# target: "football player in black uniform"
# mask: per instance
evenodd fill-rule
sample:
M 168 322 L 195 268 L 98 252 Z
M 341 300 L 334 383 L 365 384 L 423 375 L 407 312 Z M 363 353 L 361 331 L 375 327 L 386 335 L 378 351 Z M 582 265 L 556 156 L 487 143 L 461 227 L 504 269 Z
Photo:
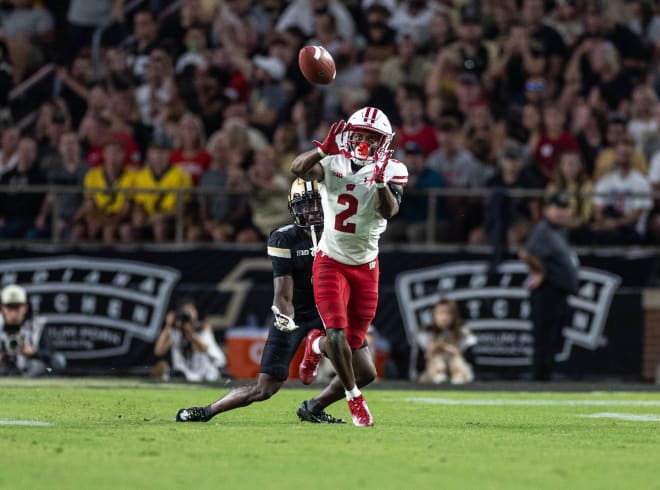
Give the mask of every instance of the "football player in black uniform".
M 317 181 L 295 180 L 289 194 L 289 210 L 295 222 L 272 232 L 268 242 L 268 253 L 272 261 L 274 281 L 274 300 L 272 308 L 275 323 L 270 328 L 262 356 L 260 371 L 256 384 L 242 386 L 232 390 L 219 400 L 204 407 L 192 407 L 179 410 L 176 416 L 176 422 L 206 422 L 219 413 L 266 400 L 277 393 L 288 377 L 290 363 L 301 342 L 310 330 L 324 328 L 315 306 L 312 284 L 312 266 L 315 250 L 323 225 L 323 214 Z M 339 379 L 335 377 L 328 386 L 312 400 L 304 401 L 296 412 L 301 420 L 317 423 L 346 423 L 325 412 L 325 408 L 332 403 L 344 398 L 344 389 Z M 354 368 L 360 387 L 370 383 L 376 376 L 375 366 L 366 344 L 354 354 Z

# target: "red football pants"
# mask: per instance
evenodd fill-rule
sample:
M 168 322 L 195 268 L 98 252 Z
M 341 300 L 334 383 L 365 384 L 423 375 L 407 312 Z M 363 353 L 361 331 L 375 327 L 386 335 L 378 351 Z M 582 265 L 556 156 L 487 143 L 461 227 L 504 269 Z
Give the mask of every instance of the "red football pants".
M 372 262 L 358 266 L 345 264 L 335 261 L 319 250 L 313 264 L 313 286 L 316 305 L 322 320 L 326 328 L 344 329 L 349 346 L 353 349 L 357 349 L 362 346 L 368 329 L 375 315 L 378 301 L 379 264 L 377 259 Z

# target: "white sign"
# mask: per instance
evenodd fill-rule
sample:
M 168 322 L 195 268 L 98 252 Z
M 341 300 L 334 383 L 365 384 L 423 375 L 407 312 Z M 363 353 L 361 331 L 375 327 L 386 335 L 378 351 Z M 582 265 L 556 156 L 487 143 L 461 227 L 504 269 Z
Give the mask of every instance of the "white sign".
M 533 353 L 533 340 L 530 314 L 529 293 L 525 286 L 528 273 L 527 267 L 520 261 L 508 261 L 500 264 L 494 274 L 489 275 L 487 262 L 457 262 L 429 268 L 405 272 L 398 275 L 396 281 L 396 293 L 408 340 L 412 347 L 411 366 L 411 376 L 416 377 L 417 333 L 422 326 L 430 324 L 432 307 L 441 298 L 456 300 L 467 314 L 465 320 L 480 342 L 473 348 L 476 364 L 487 366 L 530 366 Z M 594 351 L 606 344 L 607 340 L 603 334 L 612 298 L 620 282 L 619 276 L 596 269 L 581 267 L 579 271 L 579 290 L 577 294 L 569 296 L 568 302 L 571 309 L 570 323 L 563 328 L 563 346 L 555 359 L 560 362 L 569 360 L 573 345 Z
M 176 270 L 146 263 L 97 257 L 59 256 L 47 258 L 0 261 L 0 282 L 2 286 L 16 282 L 26 288 L 33 313 L 47 322 L 44 335 L 48 335 L 54 347 L 71 359 L 83 359 L 120 356 L 128 353 L 133 337 L 146 342 L 154 342 L 161 329 L 171 293 L 181 274 Z

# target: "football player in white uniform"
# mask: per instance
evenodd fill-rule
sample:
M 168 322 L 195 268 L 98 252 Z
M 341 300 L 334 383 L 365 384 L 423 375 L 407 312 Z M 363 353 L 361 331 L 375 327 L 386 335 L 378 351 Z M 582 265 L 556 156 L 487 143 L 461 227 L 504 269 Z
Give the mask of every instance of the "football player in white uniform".
M 327 333 L 313 329 L 307 336 L 305 355 L 299 369 L 300 379 L 308 385 L 314 378 L 322 352 L 330 359 L 344 387 L 354 426 L 373 426 L 373 420 L 363 396 L 357 387 L 353 367 L 353 353 L 363 346 L 367 330 L 375 315 L 378 298 L 378 241 L 387 224 L 387 220 L 398 213 L 404 186 L 408 178 L 407 168 L 403 163 L 391 158 L 392 152 L 389 148 L 393 135 L 392 128 L 387 116 L 377 108 L 365 107 L 354 113 L 346 122 L 340 121 L 333 124 L 323 142 L 314 141 L 317 148 L 301 154 L 292 162 L 291 171 L 304 180 L 319 180 L 324 214 L 324 230 L 313 265 L 313 277 L 315 301 Z

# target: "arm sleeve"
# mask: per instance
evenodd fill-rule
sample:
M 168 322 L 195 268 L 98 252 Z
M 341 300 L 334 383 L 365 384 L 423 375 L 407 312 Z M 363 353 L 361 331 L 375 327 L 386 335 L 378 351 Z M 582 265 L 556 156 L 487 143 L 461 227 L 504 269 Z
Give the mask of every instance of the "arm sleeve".
M 524 246 L 524 249 L 530 254 L 539 258 L 547 256 L 549 252 L 546 241 L 544 240 L 543 235 L 537 226 L 531 233 L 527 241 Z
M 284 234 L 279 231 L 274 231 L 271 235 L 269 239 L 267 248 L 268 254 L 271 259 L 273 270 L 273 277 L 285 276 L 286 275 L 293 275 L 293 263 L 291 245 Z

